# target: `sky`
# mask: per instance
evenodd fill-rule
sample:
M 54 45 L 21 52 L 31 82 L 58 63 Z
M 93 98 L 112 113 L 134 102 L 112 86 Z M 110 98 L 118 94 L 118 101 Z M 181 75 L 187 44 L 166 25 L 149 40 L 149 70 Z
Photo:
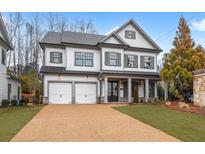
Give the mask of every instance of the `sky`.
M 205 13 L 199 13 L 195 12 L 191 13 L 185 13 L 181 12 L 177 13 L 168 13 L 158 12 L 150 13 L 152 12 L 146 13 L 142 13 L 138 12 L 134 13 L 128 13 L 121 12 L 117 13 L 101 12 L 98 13 L 94 12 L 80 12 L 78 13 L 74 12 L 72 13 L 58 13 L 64 16 L 66 20 L 73 20 L 77 19 L 92 20 L 94 25 L 97 30 L 98 34 L 107 34 L 113 30 L 120 26 L 131 18 L 135 20 L 152 39 L 163 49 L 163 52 L 159 55 L 158 59 L 160 60 L 165 52 L 169 52 L 172 46 L 173 39 L 176 33 L 177 28 L 180 16 L 184 16 L 188 23 L 190 27 L 192 36 L 196 43 L 196 44 L 200 44 L 205 47 Z M 30 20 L 33 13 L 28 13 L 24 12 L 24 17 Z M 46 17 L 46 13 L 38 13 L 42 15 Z

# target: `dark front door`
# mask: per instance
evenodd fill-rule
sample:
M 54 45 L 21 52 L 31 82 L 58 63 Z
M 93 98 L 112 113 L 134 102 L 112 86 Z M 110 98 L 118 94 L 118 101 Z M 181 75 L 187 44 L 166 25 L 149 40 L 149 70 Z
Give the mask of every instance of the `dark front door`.
M 118 102 L 118 82 L 116 81 L 108 81 L 108 101 L 111 102 Z

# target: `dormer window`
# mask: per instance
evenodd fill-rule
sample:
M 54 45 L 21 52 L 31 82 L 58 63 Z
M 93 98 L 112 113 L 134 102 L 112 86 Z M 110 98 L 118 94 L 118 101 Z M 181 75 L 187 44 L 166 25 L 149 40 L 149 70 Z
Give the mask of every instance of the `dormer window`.
M 62 63 L 62 53 L 60 52 L 50 52 L 50 62 L 53 63 Z
M 135 39 L 136 38 L 136 34 L 135 31 L 130 30 L 126 30 L 125 33 L 125 38 L 130 39 Z

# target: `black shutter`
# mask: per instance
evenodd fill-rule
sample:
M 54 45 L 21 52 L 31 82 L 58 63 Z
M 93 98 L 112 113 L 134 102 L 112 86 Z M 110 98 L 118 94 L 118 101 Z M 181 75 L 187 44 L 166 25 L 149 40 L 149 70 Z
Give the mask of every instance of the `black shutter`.
M 151 62 L 151 69 L 154 69 L 154 57 L 150 57 L 151 59 L 150 58 Z
M 144 68 L 144 56 L 140 56 L 140 68 Z
M 121 66 L 121 53 L 117 53 L 117 66 Z
M 53 60 L 53 52 L 50 52 L 50 61 L 52 64 Z
M 110 58 L 110 53 L 109 52 L 105 52 L 105 65 L 110 65 L 109 56 Z
M 124 67 L 127 67 L 127 60 L 128 56 L 126 55 L 124 55 Z
M 138 56 L 136 54 L 134 57 L 134 67 L 137 68 L 138 66 Z
M 59 53 L 59 63 L 62 63 L 62 53 Z

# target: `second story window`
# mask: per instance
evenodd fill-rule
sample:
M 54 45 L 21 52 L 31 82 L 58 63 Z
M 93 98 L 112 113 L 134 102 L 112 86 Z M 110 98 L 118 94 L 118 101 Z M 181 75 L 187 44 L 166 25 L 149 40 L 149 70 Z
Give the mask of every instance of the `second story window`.
M 138 66 L 138 56 L 136 55 L 125 55 L 124 58 L 124 66 L 130 68 L 137 68 Z
M 93 54 L 91 53 L 85 53 L 85 66 L 92 67 L 93 65 Z
M 105 65 L 110 66 L 121 66 L 121 53 L 111 52 L 105 52 Z
M 1 60 L 3 65 L 6 65 L 6 51 L 2 49 L 2 52 L 1 57 L 2 55 Z
M 87 53 L 79 52 L 75 52 L 75 66 L 80 66 L 93 67 L 93 53 Z
M 140 62 L 141 68 L 148 69 L 154 69 L 154 57 L 148 56 L 141 56 L 140 58 Z
M 83 53 L 81 52 L 75 52 L 75 65 L 78 66 L 83 66 L 83 61 L 84 57 L 83 59 Z
M 50 52 L 50 62 L 53 63 L 62 63 L 62 53 L 60 52 Z

